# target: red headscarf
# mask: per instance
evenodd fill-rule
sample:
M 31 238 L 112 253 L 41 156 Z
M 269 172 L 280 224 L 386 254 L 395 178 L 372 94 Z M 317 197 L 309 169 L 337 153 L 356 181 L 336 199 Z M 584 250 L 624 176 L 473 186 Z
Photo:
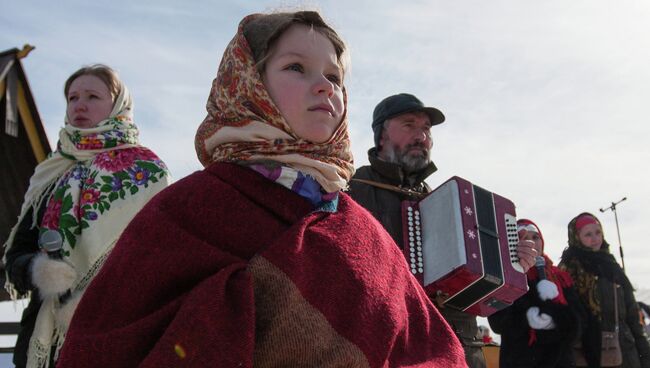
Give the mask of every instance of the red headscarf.
M 544 267 L 546 279 L 556 284 L 558 288 L 559 295 L 552 301 L 561 304 L 566 305 L 567 303 L 563 293 L 563 288 L 570 287 L 573 283 L 571 277 L 567 272 L 561 270 L 553 264 L 552 260 L 544 253 L 544 238 L 538 226 L 530 220 L 526 219 L 518 219 L 517 224 L 519 229 L 523 227 L 528 231 L 536 232 L 542 240 L 542 252 L 541 256 L 545 259 L 545 265 Z M 540 278 L 536 267 L 531 267 L 527 273 L 527 277 L 530 282 L 535 282 Z

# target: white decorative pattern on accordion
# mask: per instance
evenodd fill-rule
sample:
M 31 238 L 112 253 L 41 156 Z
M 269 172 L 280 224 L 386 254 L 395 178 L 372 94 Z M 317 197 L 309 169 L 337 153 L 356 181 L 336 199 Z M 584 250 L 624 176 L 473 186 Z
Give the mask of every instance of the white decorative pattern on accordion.
M 510 214 L 506 213 L 504 216 L 505 220 L 507 235 L 510 260 L 514 269 L 520 272 L 524 273 L 523 267 L 520 265 L 517 250 L 519 239 L 517 229 L 516 218 Z
M 408 260 L 411 271 L 414 275 L 421 274 L 424 272 L 423 266 L 422 249 L 422 244 L 420 220 L 420 211 L 409 206 L 407 209 L 408 235 L 408 243 L 410 256 Z

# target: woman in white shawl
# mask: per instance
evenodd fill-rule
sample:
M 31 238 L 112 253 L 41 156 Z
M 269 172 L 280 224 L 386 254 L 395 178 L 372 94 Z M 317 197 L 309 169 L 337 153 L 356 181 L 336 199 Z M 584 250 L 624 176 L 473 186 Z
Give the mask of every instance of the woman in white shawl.
M 101 266 L 120 235 L 132 218 L 154 195 L 167 186 L 170 179 L 166 166 L 151 150 L 139 145 L 137 128 L 133 121 L 133 103 L 129 92 L 112 69 L 102 64 L 82 68 L 69 77 L 64 88 L 67 105 L 65 124 L 60 133 L 56 151 L 36 168 L 29 185 L 18 221 L 5 244 L 5 262 L 7 273 L 7 289 L 14 298 L 31 295 L 30 303 L 24 312 L 14 354 L 14 362 L 17 367 L 45 367 L 52 366 L 63 343 L 68 324 L 85 288 Z M 47 253 L 42 248 L 45 239 L 62 246 L 59 251 Z

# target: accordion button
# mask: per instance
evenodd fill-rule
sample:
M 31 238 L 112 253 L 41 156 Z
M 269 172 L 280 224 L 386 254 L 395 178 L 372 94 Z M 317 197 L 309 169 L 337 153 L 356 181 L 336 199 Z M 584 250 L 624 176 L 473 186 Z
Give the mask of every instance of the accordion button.
M 421 246 L 418 246 L 417 249 L 418 251 L 422 251 L 422 250 Z
M 423 273 L 423 268 L 418 268 L 418 272 L 421 273 Z
M 410 255 L 412 259 L 415 258 L 415 253 L 413 252 L 411 252 Z
M 407 207 L 407 211 L 410 212 L 414 211 L 413 210 L 413 208 L 411 207 Z
M 422 257 L 422 252 L 420 251 L 417 252 L 418 257 Z
M 411 263 L 415 264 L 416 262 L 416 260 L 413 256 L 411 259 Z
M 418 265 L 420 268 L 423 267 L 423 263 L 421 262 L 419 262 Z
M 417 269 L 413 269 L 410 271 L 414 274 L 417 274 Z

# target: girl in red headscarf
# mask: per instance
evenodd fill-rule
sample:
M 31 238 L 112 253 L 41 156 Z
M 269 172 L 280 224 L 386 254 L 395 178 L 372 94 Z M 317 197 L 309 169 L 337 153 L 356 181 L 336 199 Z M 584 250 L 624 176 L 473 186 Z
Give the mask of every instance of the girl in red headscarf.
M 596 217 L 589 213 L 582 213 L 574 218 L 568 225 L 568 247 L 563 251 L 560 267 L 570 273 L 574 281 L 579 297 L 579 303 L 587 311 L 587 317 L 580 341 L 582 348 L 576 351 L 576 361 L 580 366 L 597 367 L 605 366 L 602 351 L 603 331 L 617 334 L 621 353 L 622 361 L 618 366 L 628 368 L 650 367 L 650 347 L 638 317 L 638 305 L 633 294 L 634 289 L 622 269 L 609 251 L 609 245 L 604 239 L 602 225 Z
M 578 334 L 581 317 L 576 294 L 569 274 L 557 268 L 544 252 L 544 239 L 538 226 L 530 220 L 522 219 L 517 221 L 519 231 L 525 230 L 524 239 L 533 241 L 539 255 L 535 267 L 531 267 L 527 273 L 529 291 L 511 306 L 491 315 L 488 319 L 493 330 L 501 335 L 500 363 L 501 367 L 573 367 L 572 342 Z

